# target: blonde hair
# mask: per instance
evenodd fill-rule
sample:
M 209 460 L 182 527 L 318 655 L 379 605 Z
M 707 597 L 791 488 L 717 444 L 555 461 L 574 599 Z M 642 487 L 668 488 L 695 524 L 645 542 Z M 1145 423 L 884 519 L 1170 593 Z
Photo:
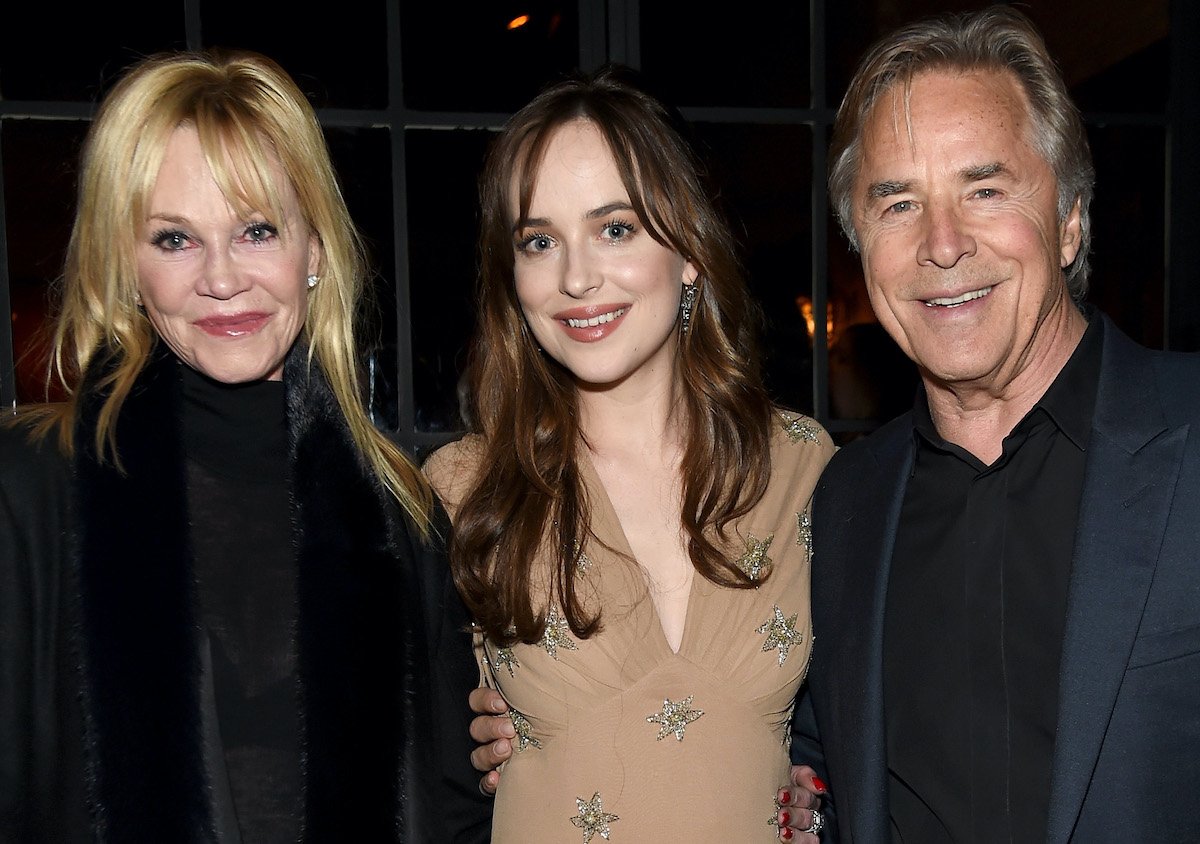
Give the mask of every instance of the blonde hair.
M 363 243 L 346 207 L 315 111 L 289 75 L 270 58 L 250 52 L 180 52 L 152 56 L 136 64 L 106 96 L 90 129 L 82 152 L 77 211 L 67 251 L 60 310 L 54 333 L 51 373 L 67 389 L 68 401 L 54 409 L 31 410 L 28 415 L 41 418 L 41 433 L 56 429 L 61 450 L 70 454 L 80 385 L 101 350 L 112 365 L 95 386 L 104 396 L 95 433 L 96 451 L 119 465 L 114 431 L 121 407 L 154 348 L 158 335 L 135 304 L 137 291 L 136 237 L 168 143 L 175 129 L 183 123 L 196 128 L 206 160 L 221 190 L 233 205 L 268 210 L 282 220 L 280 191 L 272 174 L 278 166 L 293 185 L 302 216 L 320 241 L 320 284 L 310 292 L 303 336 L 307 342 L 309 367 L 315 363 L 330 385 L 356 446 L 380 481 L 427 535 L 433 493 L 423 475 L 400 449 L 376 428 L 362 407 L 355 323 L 365 293 L 366 263 Z

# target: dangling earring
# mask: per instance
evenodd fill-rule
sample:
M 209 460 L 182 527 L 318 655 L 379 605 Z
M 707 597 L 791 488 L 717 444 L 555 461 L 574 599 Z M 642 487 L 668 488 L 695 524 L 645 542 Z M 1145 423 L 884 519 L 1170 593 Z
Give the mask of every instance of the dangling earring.
M 312 289 L 318 284 L 319 278 L 316 274 L 308 275 L 306 280 L 308 289 Z
M 698 286 L 695 282 L 684 285 L 680 304 L 681 322 L 681 334 L 687 334 L 690 328 L 690 323 L 698 296 Z

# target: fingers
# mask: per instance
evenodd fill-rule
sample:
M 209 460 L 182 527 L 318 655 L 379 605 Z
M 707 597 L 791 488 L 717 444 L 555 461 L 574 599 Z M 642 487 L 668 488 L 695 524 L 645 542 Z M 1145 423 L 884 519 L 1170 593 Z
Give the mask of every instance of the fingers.
M 816 844 L 819 840 L 818 833 L 821 825 L 818 821 L 819 810 L 790 807 L 781 807 L 778 816 L 778 840 L 795 844 Z M 815 830 L 809 833 L 805 830 Z
M 494 796 L 497 788 L 500 776 L 498 771 L 488 771 L 480 780 L 479 785 L 480 790 L 484 795 Z
M 793 844 L 814 844 L 819 841 L 820 813 L 821 797 L 827 790 L 825 785 L 810 766 L 794 766 L 791 771 L 792 784 L 779 790 L 776 799 L 778 810 L 777 820 L 779 840 Z M 811 833 L 805 831 L 813 829 L 815 824 L 817 830 Z
M 490 714 L 495 715 L 507 712 L 508 708 L 507 704 L 502 696 L 497 690 L 485 687 L 478 687 L 469 692 L 469 707 L 476 713 L 482 715 Z

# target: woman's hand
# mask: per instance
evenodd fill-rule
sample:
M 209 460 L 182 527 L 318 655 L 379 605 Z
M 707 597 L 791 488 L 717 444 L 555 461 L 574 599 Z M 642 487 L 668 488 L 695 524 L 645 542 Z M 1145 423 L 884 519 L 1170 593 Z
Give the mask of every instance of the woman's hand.
M 780 789 L 776 797 L 778 808 L 777 820 L 779 840 L 795 844 L 816 844 L 819 840 L 819 831 L 824 822 L 820 814 L 821 795 L 827 791 L 826 787 L 810 766 L 793 766 L 791 770 L 791 784 Z
M 495 795 L 500 777 L 498 767 L 512 755 L 512 740 L 515 736 L 515 730 L 508 714 L 508 705 L 498 691 L 480 686 L 471 692 L 469 698 L 470 709 L 479 715 L 471 721 L 470 736 L 481 745 L 471 752 L 471 763 L 475 769 L 484 773 L 479 785 L 481 793 Z

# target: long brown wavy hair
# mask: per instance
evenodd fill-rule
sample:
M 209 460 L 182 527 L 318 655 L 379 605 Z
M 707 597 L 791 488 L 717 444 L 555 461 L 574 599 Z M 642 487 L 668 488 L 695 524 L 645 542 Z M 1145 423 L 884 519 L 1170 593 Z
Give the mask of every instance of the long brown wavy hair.
M 637 85 L 628 69 L 610 65 L 589 76 L 572 76 L 547 88 L 511 118 L 491 145 L 480 180 L 481 218 L 477 329 L 469 363 L 469 418 L 483 442 L 477 472 L 456 513 L 451 555 L 455 581 L 477 622 L 494 642 L 538 641 L 545 628 L 545 608 L 558 602 L 575 636 L 586 638 L 599 630 L 600 612 L 583 606 L 575 575 L 579 550 L 591 535 L 590 512 L 577 460 L 582 441 L 576 387 L 570 372 L 540 351 L 527 327 L 514 289 L 513 207 L 526 218 L 544 150 L 558 127 L 582 117 L 597 126 L 612 154 L 633 207 L 649 234 L 696 266 L 698 295 L 689 331 L 679 337 L 676 367 L 684 435 L 682 522 L 692 563 L 703 577 L 722 586 L 746 588 L 755 585 L 727 557 L 727 527 L 761 499 L 768 485 L 771 404 L 760 378 L 757 338 L 761 315 L 746 286 L 729 227 L 715 205 L 703 169 L 678 115 Z M 535 562 L 542 549 L 551 549 L 555 563 L 548 579 L 535 575 Z

